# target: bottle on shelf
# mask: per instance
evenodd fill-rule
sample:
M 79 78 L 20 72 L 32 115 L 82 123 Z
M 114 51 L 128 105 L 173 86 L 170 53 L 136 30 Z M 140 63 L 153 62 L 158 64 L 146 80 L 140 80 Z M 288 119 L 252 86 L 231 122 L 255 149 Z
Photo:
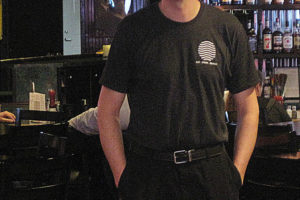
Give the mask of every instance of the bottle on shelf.
M 291 105 L 288 105 L 286 111 L 290 118 L 292 118 L 292 112 Z
M 247 30 L 248 40 L 250 48 L 253 53 L 257 53 L 257 35 L 256 35 L 254 27 L 253 28 L 251 20 L 248 20 Z
M 294 32 L 293 36 L 294 46 L 293 48 L 294 52 L 300 52 L 300 26 L 299 22 L 295 28 L 294 27 Z
M 245 4 L 248 5 L 255 5 L 256 4 L 256 0 L 246 0 Z
M 262 0 L 262 3 L 265 4 L 269 5 L 272 4 L 272 0 Z
M 263 31 L 263 49 L 264 53 L 271 53 L 272 51 L 272 31 L 269 27 L 269 20 L 266 20 L 265 25 L 265 27 Z
M 271 98 L 272 94 L 271 95 L 272 90 L 270 78 L 270 76 L 266 76 L 264 82 L 263 91 L 262 89 L 263 97 L 266 98 Z
M 292 106 L 292 119 L 297 119 L 297 111 L 296 106 Z
M 58 110 L 56 109 L 57 107 L 55 100 L 55 97 L 56 93 L 54 89 L 48 89 L 49 97 L 50 101 L 49 104 L 49 111 L 54 111 L 54 112 Z
M 210 0 L 210 5 L 215 6 L 219 6 L 220 4 L 220 0 Z
M 277 5 L 281 5 L 284 4 L 284 0 L 274 0 L 273 3 Z
M 231 5 L 232 0 L 221 0 L 221 5 Z
M 294 4 L 294 0 L 284 0 L 284 4 Z
M 235 5 L 242 5 L 243 4 L 243 0 L 232 0 L 232 4 Z
M 276 18 L 276 31 L 273 32 L 273 50 L 275 53 L 279 53 L 282 52 L 283 46 L 283 35 L 281 31 L 281 27 L 280 25 L 279 18 Z
M 290 32 L 289 21 L 286 21 L 286 25 L 285 30 L 283 36 L 283 50 L 284 52 L 288 52 L 288 53 L 292 51 L 293 47 L 293 36 L 291 30 Z
M 265 63 L 266 67 L 266 76 L 272 77 L 273 75 L 273 70 L 272 63 L 271 59 L 266 59 Z

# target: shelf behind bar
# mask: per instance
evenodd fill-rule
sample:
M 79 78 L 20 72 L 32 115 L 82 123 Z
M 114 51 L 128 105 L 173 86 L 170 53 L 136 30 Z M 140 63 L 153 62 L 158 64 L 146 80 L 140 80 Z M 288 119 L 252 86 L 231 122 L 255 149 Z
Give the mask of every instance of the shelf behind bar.
M 226 10 L 257 10 L 259 7 L 259 5 L 219 5 L 221 6 L 216 6 L 216 7 Z
M 0 96 L 12 96 L 13 94 L 13 92 L 11 91 L 0 91 Z
M 299 10 L 300 8 L 300 4 L 285 4 L 281 5 L 225 5 L 215 6 L 225 10 L 255 10 L 259 9 L 268 10 Z
M 261 5 L 261 9 L 266 10 L 299 10 L 300 8 L 300 4 L 284 4 L 282 5 Z
M 267 54 L 254 54 L 254 58 L 260 58 L 264 59 L 273 58 L 300 58 L 300 53 L 267 53 L 269 54 L 265 53 Z

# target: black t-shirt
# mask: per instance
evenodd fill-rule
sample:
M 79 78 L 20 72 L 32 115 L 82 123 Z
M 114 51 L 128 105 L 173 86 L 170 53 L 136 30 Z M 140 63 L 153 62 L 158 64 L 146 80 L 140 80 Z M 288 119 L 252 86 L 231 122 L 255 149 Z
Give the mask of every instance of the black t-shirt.
M 223 95 L 225 87 L 233 93 L 237 93 L 255 85 L 259 80 L 254 65 L 252 54 L 249 48 L 247 37 L 243 27 L 233 15 L 201 3 L 201 8 L 197 16 L 189 22 L 183 23 L 171 21 L 162 14 L 156 3 L 125 18 L 120 24 L 111 47 L 109 57 L 101 79 L 103 85 L 119 92 L 128 93 L 128 98 L 131 111 L 130 122 L 127 133 L 129 138 L 144 146 L 160 150 L 173 150 L 197 148 L 227 141 L 227 131 L 225 120 Z

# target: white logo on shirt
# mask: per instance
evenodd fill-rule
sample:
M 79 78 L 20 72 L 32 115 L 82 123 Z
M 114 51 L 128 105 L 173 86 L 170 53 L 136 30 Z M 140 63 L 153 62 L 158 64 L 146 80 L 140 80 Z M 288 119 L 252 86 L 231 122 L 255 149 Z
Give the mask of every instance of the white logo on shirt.
M 200 61 L 196 61 L 197 64 L 202 64 L 217 65 L 217 63 L 216 62 L 212 62 L 215 60 L 216 56 L 216 49 L 214 43 L 213 43 L 209 41 L 203 41 L 199 44 L 198 49 L 198 55 L 199 55 L 201 60 Z

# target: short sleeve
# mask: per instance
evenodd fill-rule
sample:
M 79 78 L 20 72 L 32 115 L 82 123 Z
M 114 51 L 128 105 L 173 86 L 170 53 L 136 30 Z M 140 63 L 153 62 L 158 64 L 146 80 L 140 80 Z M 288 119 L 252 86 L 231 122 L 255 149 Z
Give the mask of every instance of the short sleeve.
M 127 23 L 123 20 L 119 26 L 117 31 L 112 42 L 110 50 L 106 64 L 100 79 L 100 84 L 101 84 L 113 90 L 123 93 L 127 92 L 132 69 L 131 70 L 130 58 L 132 58 L 132 55 L 130 47 L 131 43 L 129 37 L 130 33 L 129 31 L 130 29 Z
M 231 40 L 231 53 L 230 74 L 229 72 L 226 79 L 227 81 L 226 86 L 229 91 L 234 94 L 242 91 L 254 86 L 259 82 L 259 78 L 255 68 L 253 55 L 250 49 L 248 41 L 248 36 L 247 36 L 244 28 L 239 21 L 235 19 L 236 20 L 233 24 L 234 27 L 229 29 L 234 32 L 232 32 L 230 40 Z

